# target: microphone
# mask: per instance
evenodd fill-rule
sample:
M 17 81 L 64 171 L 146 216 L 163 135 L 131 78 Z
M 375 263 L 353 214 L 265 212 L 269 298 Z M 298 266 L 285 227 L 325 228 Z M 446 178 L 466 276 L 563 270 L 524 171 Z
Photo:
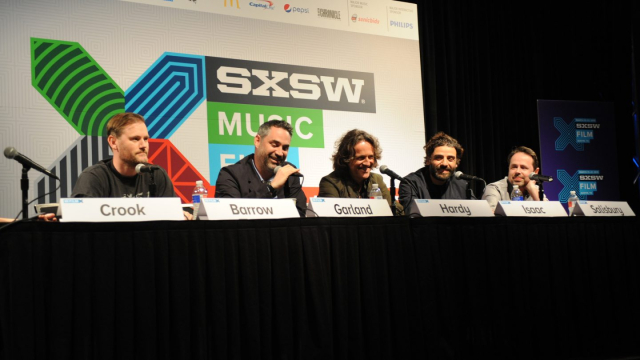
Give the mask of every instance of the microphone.
M 137 165 L 136 164 L 135 170 L 137 174 L 144 173 L 152 173 L 152 172 L 160 169 L 160 167 L 156 165 L 146 165 L 141 163 Z
M 295 168 L 297 169 L 297 167 L 293 164 L 289 162 L 285 161 L 283 161 L 281 165 L 276 166 L 274 169 L 274 174 L 276 174 L 283 166 L 290 165 Z M 304 176 L 302 173 L 298 172 L 299 173 L 294 173 L 289 176 L 304 177 Z
M 460 171 L 456 171 L 454 174 L 455 178 L 470 181 L 480 181 L 485 182 L 484 179 L 471 175 L 469 175 L 465 174 Z
M 387 165 L 384 165 L 380 166 L 380 172 L 389 176 L 394 179 L 398 180 L 399 181 L 404 181 L 404 178 L 400 176 L 396 173 L 390 169 L 389 169 Z
M 534 173 L 532 173 L 529 175 L 529 179 L 531 180 L 535 180 L 537 182 L 552 182 L 553 180 L 553 178 L 549 176 L 542 175 Z
M 60 178 L 47 169 L 38 164 L 24 155 L 19 153 L 14 147 L 7 147 L 4 151 L 5 157 L 9 159 L 13 159 L 17 161 L 27 168 L 32 168 L 42 173 L 58 180 L 60 180 Z

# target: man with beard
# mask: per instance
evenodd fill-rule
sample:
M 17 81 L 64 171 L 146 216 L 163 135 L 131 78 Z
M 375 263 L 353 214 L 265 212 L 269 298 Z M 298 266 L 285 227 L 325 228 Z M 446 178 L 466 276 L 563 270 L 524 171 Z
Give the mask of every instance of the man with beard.
M 383 197 L 391 206 L 391 195 L 380 174 L 371 173 L 371 169 L 377 167 L 382 151 L 377 138 L 362 130 L 354 129 L 345 134 L 336 143 L 336 149 L 332 157 L 334 171 L 321 179 L 319 186 L 319 197 L 360 198 L 367 198 L 373 184 L 378 184 Z
M 302 190 L 299 178 L 293 175 L 301 172 L 290 164 L 285 162 L 289 149 L 293 132 L 290 124 L 285 121 L 273 120 L 261 125 L 254 139 L 255 153 L 247 156 L 235 164 L 225 167 L 220 170 L 216 184 L 215 197 L 223 198 L 295 198 L 297 209 L 302 217 L 306 211 L 306 196 Z M 277 172 L 274 170 L 279 167 Z
M 510 200 L 510 195 L 514 185 L 518 185 L 522 192 L 525 201 L 540 201 L 538 184 L 536 186 L 536 181 L 528 179 L 530 174 L 539 172 L 538 158 L 535 152 L 530 148 L 523 146 L 519 146 L 512 150 L 507 159 L 509 166 L 508 176 L 501 180 L 487 185 L 482 198 L 487 201 L 494 212 L 499 201 L 504 200 Z
M 135 169 L 138 164 L 148 164 L 149 136 L 144 118 L 140 114 L 130 113 L 121 113 L 112 117 L 107 124 L 106 129 L 108 143 L 113 153 L 113 159 L 103 160 L 84 170 L 78 179 L 72 191 L 72 197 L 150 197 L 149 187 L 151 175 L 146 173 L 137 174 Z M 157 197 L 176 197 L 173 185 L 166 172 L 161 168 L 154 173 Z
M 400 203 L 404 207 L 406 216 L 411 214 L 411 204 L 413 199 L 466 199 L 466 195 L 467 181 L 456 179 L 454 173 L 461 160 L 464 150 L 456 140 L 443 132 L 439 132 L 430 139 L 424 148 L 426 152 L 424 167 L 415 172 L 404 177 L 399 189 Z

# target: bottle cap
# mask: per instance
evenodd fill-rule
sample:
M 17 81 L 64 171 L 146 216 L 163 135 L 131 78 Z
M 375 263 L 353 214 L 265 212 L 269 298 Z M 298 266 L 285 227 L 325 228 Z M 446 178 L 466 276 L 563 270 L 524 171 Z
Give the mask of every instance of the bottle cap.
M 378 184 L 374 183 L 373 185 L 372 183 L 372 190 L 378 189 Z
M 201 180 L 197 180 L 196 183 L 196 185 L 203 185 L 203 181 Z
M 575 190 L 571 190 L 570 193 L 572 195 L 576 195 L 576 191 Z
M 513 186 L 514 189 L 518 189 L 519 187 L 519 185 L 515 184 Z

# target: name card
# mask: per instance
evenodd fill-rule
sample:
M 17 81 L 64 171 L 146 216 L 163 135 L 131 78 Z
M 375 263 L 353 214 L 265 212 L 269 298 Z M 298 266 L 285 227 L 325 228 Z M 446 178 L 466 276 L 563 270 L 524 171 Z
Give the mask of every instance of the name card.
M 508 200 L 504 201 L 499 201 L 499 202 L 495 210 L 496 215 L 508 216 L 531 217 L 564 217 L 568 216 L 567 212 L 559 201 L 511 201 Z
M 369 217 L 392 216 L 391 210 L 387 200 L 381 199 L 338 198 L 323 198 L 315 197 L 310 199 L 307 210 L 306 217 Z
M 60 204 L 61 222 L 121 222 L 144 221 L 171 220 L 185 220 L 180 200 L 178 197 L 172 198 L 62 198 Z
M 249 219 L 269 219 L 292 218 L 299 218 L 300 215 L 296 207 L 295 199 L 277 199 L 233 198 L 203 198 L 200 207 L 205 212 L 199 211 L 199 218 L 203 220 L 226 220 Z
M 635 216 L 635 214 L 630 207 L 627 202 L 617 201 L 579 201 L 573 212 L 574 215 L 583 216 Z
M 412 214 L 417 214 L 423 217 L 494 217 L 494 214 L 489 206 L 488 202 L 480 200 L 452 199 L 413 199 Z

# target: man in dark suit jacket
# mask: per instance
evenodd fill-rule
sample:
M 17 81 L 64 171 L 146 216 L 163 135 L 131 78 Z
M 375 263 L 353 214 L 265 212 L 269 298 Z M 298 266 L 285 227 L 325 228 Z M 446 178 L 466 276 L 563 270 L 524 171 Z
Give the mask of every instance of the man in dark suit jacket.
M 306 196 L 302 190 L 299 178 L 291 175 L 301 172 L 285 161 L 287 156 L 291 141 L 292 131 L 291 125 L 284 121 L 272 120 L 261 125 L 254 139 L 255 153 L 244 158 L 235 164 L 225 167 L 220 170 L 216 184 L 215 197 L 225 198 L 296 198 L 296 206 L 301 216 L 304 216 L 306 209 Z M 274 170 L 279 166 L 277 172 Z

